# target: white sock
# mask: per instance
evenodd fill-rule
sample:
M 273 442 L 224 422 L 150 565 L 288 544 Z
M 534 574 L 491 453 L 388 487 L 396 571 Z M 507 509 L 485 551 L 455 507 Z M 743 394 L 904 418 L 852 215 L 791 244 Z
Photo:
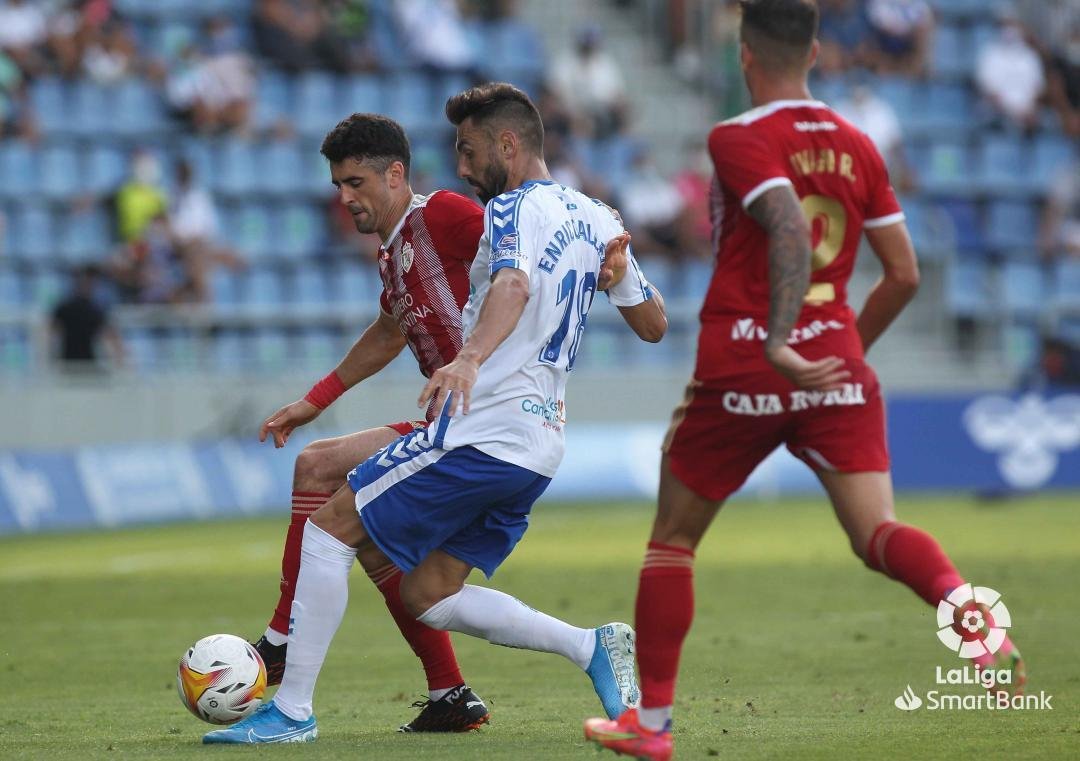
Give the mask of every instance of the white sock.
M 595 630 L 578 628 L 533 609 L 511 596 L 494 589 L 469 585 L 465 585 L 461 591 L 444 599 L 419 616 L 420 621 L 435 629 L 456 631 L 485 639 L 494 644 L 537 651 L 561 654 L 584 670 L 588 667 L 595 647 Z
M 453 689 L 456 689 L 456 687 L 452 688 L 447 688 L 435 689 L 429 690 L 429 698 L 433 703 L 438 701 L 447 694 Z
M 643 727 L 652 731 L 661 731 L 671 719 L 672 715 L 672 706 L 663 706 L 665 707 L 643 708 L 639 708 L 638 711 L 639 722 Z
M 287 634 L 283 634 L 270 627 L 265 630 L 264 636 L 268 643 L 273 646 L 280 646 L 286 644 L 288 640 Z
M 275 706 L 286 715 L 296 720 L 306 720 L 311 716 L 314 687 L 330 644 L 344 614 L 348 600 L 348 576 L 357 552 L 308 520 L 305 526 L 301 552 L 301 563 L 293 602 L 284 677 L 274 699 Z

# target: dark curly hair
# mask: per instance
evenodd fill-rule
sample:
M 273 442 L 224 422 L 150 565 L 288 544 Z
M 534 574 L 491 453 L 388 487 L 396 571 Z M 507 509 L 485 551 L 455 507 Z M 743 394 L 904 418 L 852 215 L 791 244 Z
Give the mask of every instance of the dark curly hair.
M 741 39 L 757 54 L 762 57 L 762 63 L 769 68 L 782 69 L 802 65 L 805 61 L 817 33 L 819 14 L 815 0 L 739 0 L 742 13 L 741 26 Z
M 385 171 L 393 161 L 401 161 L 405 169 L 405 176 L 408 177 L 411 156 L 409 141 L 402 127 L 394 120 L 378 114 L 354 113 L 336 125 L 324 138 L 319 152 L 332 163 L 339 163 L 349 158 L 370 162 L 377 171 Z
M 470 117 L 478 125 L 486 125 L 490 128 L 508 129 L 517 134 L 527 148 L 541 156 L 543 151 L 544 127 L 538 110 L 527 94 L 509 83 L 491 82 L 470 88 L 448 99 L 445 108 L 446 117 L 456 127 Z

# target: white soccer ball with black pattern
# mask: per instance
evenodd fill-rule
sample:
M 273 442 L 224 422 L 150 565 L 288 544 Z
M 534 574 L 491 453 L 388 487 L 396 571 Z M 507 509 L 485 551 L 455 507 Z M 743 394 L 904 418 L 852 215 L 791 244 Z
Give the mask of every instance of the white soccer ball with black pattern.
M 250 714 L 261 704 L 267 681 L 265 666 L 260 656 L 253 646 L 240 637 L 227 634 L 216 634 L 201 639 L 189 648 L 180 660 L 177 675 L 177 686 L 180 699 L 195 716 L 213 724 L 230 724 Z

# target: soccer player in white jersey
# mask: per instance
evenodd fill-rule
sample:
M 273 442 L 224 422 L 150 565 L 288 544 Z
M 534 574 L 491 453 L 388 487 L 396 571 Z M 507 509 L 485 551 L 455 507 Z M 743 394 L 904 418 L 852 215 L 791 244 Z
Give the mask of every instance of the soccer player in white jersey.
M 608 716 L 615 717 L 638 700 L 633 663 L 633 631 L 626 624 L 608 624 L 595 629 L 579 628 L 546 615 L 495 589 L 464 584 L 474 567 L 491 576 L 526 531 L 529 511 L 555 474 L 564 451 L 565 385 L 580 347 L 607 241 L 626 233 L 607 207 L 579 192 L 552 182 L 543 159 L 543 126 L 538 112 L 526 94 L 505 83 L 488 83 L 450 98 L 446 115 L 457 128 L 458 171 L 486 204 L 484 234 L 470 271 L 471 295 L 463 314 L 464 345 L 454 360 L 433 372 L 418 401 L 423 408 L 433 397 L 441 415 L 425 429 L 404 435 L 350 472 L 347 485 L 312 515 L 305 529 L 284 676 L 277 695 L 246 720 L 204 736 L 204 743 L 305 742 L 318 736 L 312 705 L 315 682 L 347 604 L 349 571 L 358 554 L 394 563 L 405 572 L 400 592 L 407 608 L 429 627 L 475 635 L 498 645 L 561 654 L 587 672 Z M 639 338 L 660 341 L 667 327 L 663 304 L 630 255 L 625 276 L 606 291 Z

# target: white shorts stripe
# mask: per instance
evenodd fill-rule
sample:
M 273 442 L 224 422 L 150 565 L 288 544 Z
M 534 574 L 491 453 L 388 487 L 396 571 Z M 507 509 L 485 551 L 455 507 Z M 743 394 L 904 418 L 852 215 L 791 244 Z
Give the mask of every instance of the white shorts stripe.
M 449 450 L 439 449 L 432 449 L 401 463 L 387 472 L 371 483 L 363 486 L 355 493 L 355 504 L 358 512 L 362 511 L 363 507 L 378 497 L 389 488 L 440 459 Z

